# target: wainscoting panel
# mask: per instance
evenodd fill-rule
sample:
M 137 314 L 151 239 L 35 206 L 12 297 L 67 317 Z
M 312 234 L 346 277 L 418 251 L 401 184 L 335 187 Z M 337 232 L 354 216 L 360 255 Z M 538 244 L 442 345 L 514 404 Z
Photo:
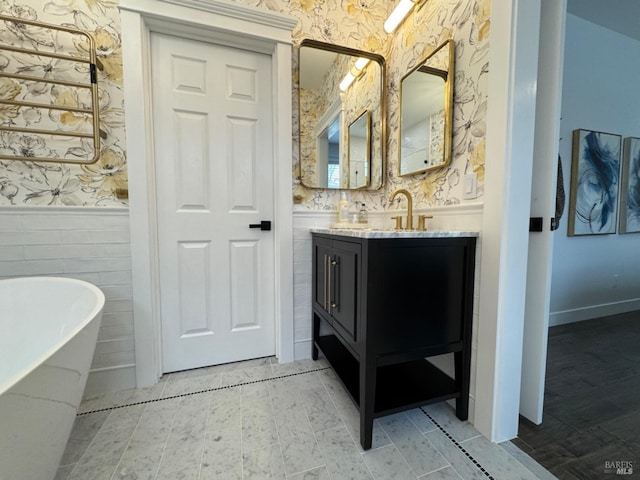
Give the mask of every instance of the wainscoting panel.
M 128 209 L 122 208 L 70 207 L 0 207 L 0 279 L 27 276 L 59 276 L 85 280 L 101 288 L 106 298 L 104 313 L 85 394 L 85 398 L 107 391 L 135 387 L 135 374 L 134 355 L 131 270 Z

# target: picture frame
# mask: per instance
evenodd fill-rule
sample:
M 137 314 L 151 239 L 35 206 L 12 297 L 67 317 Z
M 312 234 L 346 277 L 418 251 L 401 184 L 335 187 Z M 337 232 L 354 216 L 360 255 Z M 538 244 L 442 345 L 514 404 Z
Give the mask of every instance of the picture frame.
M 571 188 L 568 221 L 568 236 L 611 234 L 616 233 L 618 214 L 618 195 L 620 175 L 620 164 L 622 137 L 619 135 L 583 129 L 573 130 L 571 182 Z
M 631 137 L 627 137 L 624 141 L 623 157 L 621 171 L 620 196 L 619 233 L 636 233 L 640 232 L 640 138 Z

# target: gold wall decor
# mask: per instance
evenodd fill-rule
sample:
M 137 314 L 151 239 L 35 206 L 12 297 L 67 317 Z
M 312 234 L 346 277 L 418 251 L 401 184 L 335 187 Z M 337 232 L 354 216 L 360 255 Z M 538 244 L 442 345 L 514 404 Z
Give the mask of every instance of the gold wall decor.
M 55 45 L 31 40 L 18 45 L 10 45 L 6 39 L 2 42 L 2 34 L 0 29 L 0 55 L 5 58 L 12 57 L 13 62 L 8 62 L 0 72 L 0 112 L 4 121 L 0 125 L 0 159 L 8 160 L 86 164 L 96 163 L 100 155 L 100 136 L 106 137 L 106 133 L 100 130 L 97 72 L 96 68 L 103 68 L 96 56 L 94 39 L 90 34 L 74 28 L 4 15 L 0 15 L 0 19 L 7 27 L 5 34 L 24 30 L 28 27 L 38 32 L 48 30 L 51 37 L 56 39 Z M 68 44 L 87 43 L 86 55 L 75 55 L 61 51 L 60 45 Z M 72 120 L 64 123 L 57 121 L 59 117 Z M 69 97 L 79 99 L 79 103 L 70 101 Z M 59 128 L 65 124 L 70 128 Z
M 36 22 L 68 27 L 90 34 L 96 48 L 92 48 L 86 35 L 74 35 L 29 24 L 18 25 L 11 21 L 0 21 L 0 44 L 68 55 L 74 58 L 89 58 L 92 49 L 105 70 L 98 70 L 98 97 L 99 125 L 107 134 L 107 138 L 101 138 L 99 159 L 94 163 L 88 163 L 95 154 L 92 139 L 84 138 L 65 147 L 64 137 L 58 137 L 55 143 L 62 151 L 48 152 L 55 145 L 50 141 L 44 142 L 29 135 L 0 132 L 0 145 L 4 148 L 18 149 L 30 155 L 47 156 L 51 154 L 61 157 L 69 150 L 69 155 L 84 163 L 71 163 L 5 160 L 0 158 L 0 206 L 105 207 L 125 208 L 129 202 L 125 199 L 119 199 L 115 194 L 117 188 L 128 188 L 127 158 L 125 144 L 124 97 L 122 75 L 122 45 L 118 0 L 10 0 L 0 3 L 0 14 Z M 0 125 L 7 126 L 14 122 L 40 129 L 43 124 L 59 130 L 92 132 L 93 124 L 89 115 L 83 113 L 54 111 L 44 112 L 31 108 L 16 110 L 14 106 L 0 103 Z M 70 63 L 60 59 L 41 56 L 26 56 L 8 52 L 0 54 L 0 68 L 5 71 L 20 71 L 24 74 L 52 77 L 87 82 L 87 65 L 77 64 L 80 71 L 69 67 Z M 0 98 L 7 99 L 14 95 L 21 96 L 23 100 L 40 101 L 81 108 L 92 102 L 89 90 L 33 82 L 28 89 L 17 91 L 13 80 L 0 77 Z

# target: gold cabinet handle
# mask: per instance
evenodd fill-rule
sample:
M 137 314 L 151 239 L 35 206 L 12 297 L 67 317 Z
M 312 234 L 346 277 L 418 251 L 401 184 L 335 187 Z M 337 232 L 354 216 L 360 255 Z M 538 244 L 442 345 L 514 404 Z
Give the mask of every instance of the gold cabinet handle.
M 327 259 L 328 281 L 328 286 L 327 290 L 328 294 L 328 304 L 326 309 L 327 309 L 330 314 L 332 306 L 331 302 L 331 273 L 332 275 L 331 269 L 331 265 L 333 265 L 333 261 L 332 260 L 328 255 Z
M 332 298 L 332 295 L 330 290 L 330 304 L 332 309 L 333 309 L 337 308 L 338 304 L 337 303 L 336 298 Z M 334 275 L 334 290 L 338 284 L 339 278 L 336 274 L 334 269 L 333 268 L 330 275 Z M 338 261 L 334 258 L 332 258 L 330 263 L 332 267 L 334 267 L 338 265 Z M 334 292 L 336 295 L 337 296 L 337 292 Z
M 328 279 L 328 257 L 325 253 L 324 258 L 323 273 L 324 275 L 323 280 L 323 295 L 324 293 L 323 301 L 323 307 L 326 311 L 328 308 L 328 302 L 327 297 L 328 285 L 327 287 Z

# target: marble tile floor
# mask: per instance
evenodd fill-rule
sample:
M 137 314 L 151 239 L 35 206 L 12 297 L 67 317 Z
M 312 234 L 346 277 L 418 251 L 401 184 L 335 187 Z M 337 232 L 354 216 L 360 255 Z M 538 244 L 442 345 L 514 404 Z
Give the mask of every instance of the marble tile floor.
M 468 423 L 459 421 L 448 403 L 436 404 L 377 419 L 374 426 L 374 446 L 365 452 L 359 445 L 358 411 L 333 372 L 324 361 L 305 360 L 281 365 L 272 357 L 165 375 L 155 387 L 113 393 L 86 400 L 81 407 L 55 480 L 181 480 L 210 479 L 233 480 L 348 480 L 352 479 L 407 480 L 456 480 L 465 479 L 526 480 L 554 478 L 527 455 L 509 442 L 500 445 L 490 442 Z

